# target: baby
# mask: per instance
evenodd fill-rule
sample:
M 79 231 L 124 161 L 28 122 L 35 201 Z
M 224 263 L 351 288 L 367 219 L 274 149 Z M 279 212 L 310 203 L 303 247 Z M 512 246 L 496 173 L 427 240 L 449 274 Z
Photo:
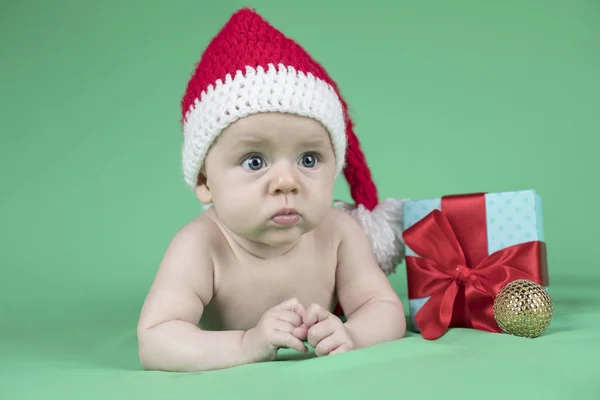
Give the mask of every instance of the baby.
M 318 356 L 335 354 L 401 338 L 405 335 L 405 317 L 402 304 L 387 279 L 404 255 L 400 224 L 402 202 L 391 199 L 378 204 L 376 190 L 367 167 L 344 102 L 326 71 L 292 40 L 283 35 L 251 9 L 238 10 L 209 45 L 190 80 L 182 102 L 184 141 L 182 154 L 184 179 L 207 210 L 177 232 L 171 241 L 144 304 L 138 324 L 139 355 L 143 368 L 172 371 L 212 370 L 275 359 L 279 348 L 289 348 L 305 354 L 310 343 Z M 333 184 L 342 170 L 347 180 L 356 205 L 333 206 Z

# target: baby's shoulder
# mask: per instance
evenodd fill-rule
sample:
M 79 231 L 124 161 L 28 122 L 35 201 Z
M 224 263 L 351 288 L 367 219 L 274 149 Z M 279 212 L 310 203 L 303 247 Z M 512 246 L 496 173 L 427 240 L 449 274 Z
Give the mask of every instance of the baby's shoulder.
M 354 231 L 360 228 L 358 221 L 351 215 L 345 211 L 335 207 L 331 207 L 330 211 L 321 223 L 320 228 L 322 234 L 329 237 L 332 236 L 341 241 L 348 233 L 350 231 Z
M 171 247 L 175 247 L 184 252 L 200 253 L 207 257 L 211 257 L 223 246 L 224 238 L 222 231 L 216 223 L 210 216 L 209 212 L 206 212 L 182 226 L 175 234 L 171 242 Z
M 206 305 L 213 296 L 213 283 L 215 275 L 215 253 L 219 243 L 220 229 L 208 218 L 203 215 L 190 221 L 178 229 L 173 235 L 164 254 L 154 280 L 153 287 L 166 288 L 158 292 L 168 293 L 177 292 L 181 295 L 193 293 L 193 297 L 199 297 Z

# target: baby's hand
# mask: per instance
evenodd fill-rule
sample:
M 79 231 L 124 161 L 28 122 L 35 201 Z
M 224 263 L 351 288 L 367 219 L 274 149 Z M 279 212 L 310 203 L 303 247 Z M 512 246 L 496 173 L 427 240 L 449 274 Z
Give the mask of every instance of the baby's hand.
M 306 329 L 303 325 L 302 317 L 305 311 L 303 307 L 297 299 L 293 298 L 285 301 L 267 311 L 258 322 L 257 326 L 247 331 L 244 336 L 242 342 L 243 352 L 248 355 L 253 362 L 268 361 L 275 359 L 279 348 L 292 348 L 302 353 L 306 353 L 308 349 L 304 344 L 302 340 L 306 337 Z
M 331 355 L 351 350 L 355 347 L 354 346 L 350 333 L 347 328 L 339 318 L 324 308 L 317 304 L 312 304 L 307 309 L 304 318 L 304 324 L 308 329 L 307 340 L 315 349 L 316 356 Z

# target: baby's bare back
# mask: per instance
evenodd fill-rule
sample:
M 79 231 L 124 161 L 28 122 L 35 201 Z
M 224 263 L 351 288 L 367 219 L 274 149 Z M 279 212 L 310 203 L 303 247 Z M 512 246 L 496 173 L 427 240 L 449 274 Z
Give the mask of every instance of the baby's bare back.
M 205 307 L 200 323 L 201 328 L 209 330 L 246 330 L 255 327 L 263 313 L 287 299 L 296 298 L 303 304 L 317 303 L 331 311 L 335 305 L 335 279 L 337 260 L 337 251 L 340 239 L 334 231 L 335 224 L 329 223 L 316 230 L 305 235 L 295 248 L 276 259 L 262 260 L 250 255 L 224 234 L 222 238 L 222 244 L 213 255 L 214 269 L 214 290 L 212 299 Z

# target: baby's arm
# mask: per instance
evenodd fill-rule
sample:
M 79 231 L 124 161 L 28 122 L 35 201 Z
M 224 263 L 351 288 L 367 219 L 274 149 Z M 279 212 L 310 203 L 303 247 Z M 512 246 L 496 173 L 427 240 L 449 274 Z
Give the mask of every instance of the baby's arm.
M 338 265 L 336 275 L 336 288 L 338 297 L 347 319 L 345 325 L 350 331 L 356 348 L 365 347 L 375 344 L 401 338 L 405 335 L 406 323 L 404 311 L 401 302 L 384 273 L 376 263 L 367 237 L 357 221 L 352 217 L 346 214 L 341 214 L 339 224 L 342 234 L 342 239 L 338 251 Z
M 205 220 L 185 227 L 176 234 L 166 252 L 142 309 L 137 329 L 140 362 L 145 369 L 176 371 L 192 371 L 220 369 L 250 362 L 242 350 L 243 331 L 203 331 L 197 327 L 205 306 L 211 300 L 213 293 L 213 267 L 210 248 L 212 228 Z

